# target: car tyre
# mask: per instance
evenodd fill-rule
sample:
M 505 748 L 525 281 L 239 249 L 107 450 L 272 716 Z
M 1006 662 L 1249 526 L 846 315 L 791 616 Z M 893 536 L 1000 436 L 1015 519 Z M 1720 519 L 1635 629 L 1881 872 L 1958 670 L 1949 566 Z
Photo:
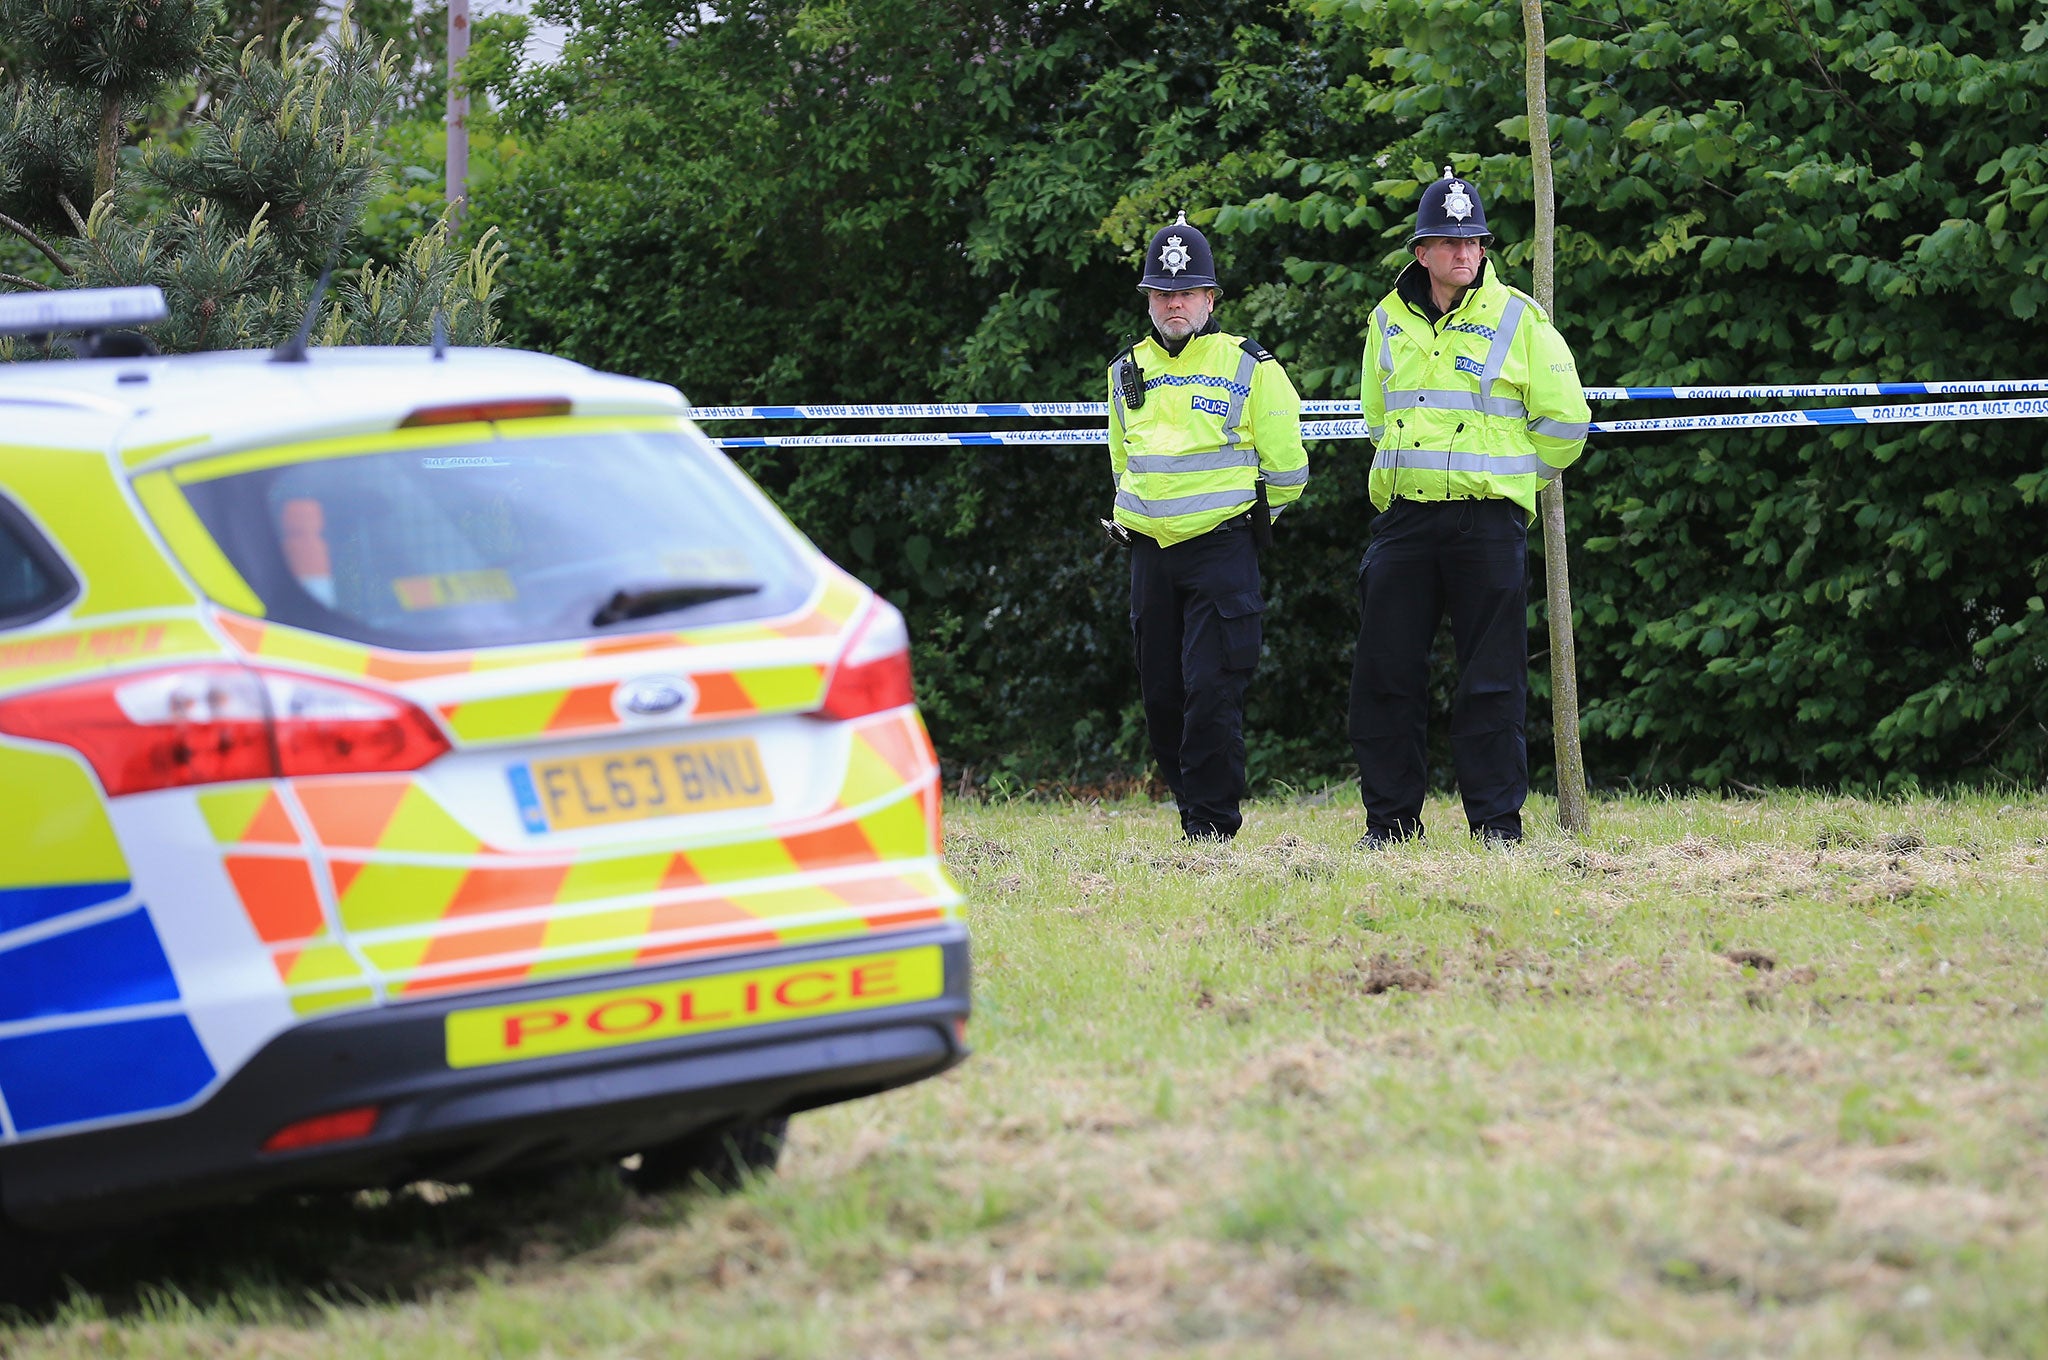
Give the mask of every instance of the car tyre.
M 650 1193 L 707 1185 L 716 1192 L 727 1193 L 740 1189 L 750 1177 L 774 1172 L 788 1136 L 789 1120 L 783 1117 L 747 1119 L 715 1125 L 641 1151 L 639 1167 L 629 1174 L 635 1189 Z

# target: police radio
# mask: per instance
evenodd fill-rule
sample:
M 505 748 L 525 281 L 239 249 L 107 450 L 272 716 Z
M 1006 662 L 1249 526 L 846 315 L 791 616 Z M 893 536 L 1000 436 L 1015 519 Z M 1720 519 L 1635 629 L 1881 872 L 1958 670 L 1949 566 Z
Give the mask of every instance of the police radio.
M 1142 407 L 1145 397 L 1144 378 L 1132 352 L 1128 349 L 1119 359 L 1117 367 L 1117 384 L 1125 409 L 1135 410 Z

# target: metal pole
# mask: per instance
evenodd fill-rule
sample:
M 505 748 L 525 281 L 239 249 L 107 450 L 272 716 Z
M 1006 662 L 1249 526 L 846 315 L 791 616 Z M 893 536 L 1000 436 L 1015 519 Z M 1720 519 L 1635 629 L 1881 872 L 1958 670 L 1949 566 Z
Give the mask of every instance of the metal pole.
M 1559 825 L 1569 834 L 1581 835 L 1590 827 L 1590 815 L 1580 734 L 1578 693 L 1562 476 L 1554 478 L 1538 499 L 1543 521 Z M 1533 281 L 1536 300 L 1555 320 L 1553 263 L 1555 230 L 1554 185 L 1550 153 L 1545 62 L 1545 32 L 1541 0 L 1521 0 L 1525 29 L 1525 84 L 1534 185 L 1535 225 Z
M 467 115 L 469 107 L 468 93 L 460 83 L 459 68 L 469 49 L 470 29 L 470 0 L 449 0 L 447 40 L 448 68 L 446 125 L 447 141 L 445 190 L 451 222 L 459 222 L 466 204 L 468 165 Z

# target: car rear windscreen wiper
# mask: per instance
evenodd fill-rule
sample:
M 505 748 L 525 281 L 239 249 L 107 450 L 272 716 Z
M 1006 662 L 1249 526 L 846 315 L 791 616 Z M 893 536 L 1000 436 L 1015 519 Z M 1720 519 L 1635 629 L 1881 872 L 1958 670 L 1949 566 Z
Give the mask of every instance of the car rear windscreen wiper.
M 675 582 L 655 585 L 619 588 L 592 616 L 591 626 L 602 627 L 624 621 L 661 614 L 700 604 L 760 592 L 765 586 L 756 582 Z

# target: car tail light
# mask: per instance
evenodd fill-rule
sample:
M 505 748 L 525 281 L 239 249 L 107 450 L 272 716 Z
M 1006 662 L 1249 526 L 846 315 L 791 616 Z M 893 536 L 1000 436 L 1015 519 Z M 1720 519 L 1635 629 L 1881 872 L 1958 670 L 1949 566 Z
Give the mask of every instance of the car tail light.
M 282 1152 L 365 1138 L 375 1130 L 380 1109 L 373 1104 L 338 1111 L 297 1121 L 278 1130 L 261 1146 L 264 1152 Z
M 87 758 L 110 796 L 194 784 L 300 775 L 418 769 L 451 748 L 438 726 L 422 710 L 400 698 L 356 685 L 230 664 L 214 664 L 119 675 L 22 695 L 0 702 L 0 733 L 71 746 Z
M 369 771 L 405 771 L 422 767 L 451 749 L 437 723 L 418 707 L 398 697 L 363 687 L 278 672 L 263 672 L 263 679 L 275 736 L 280 774 L 287 777 Z
M 908 634 L 901 612 L 878 598 L 836 665 L 821 706 L 812 716 L 828 720 L 842 720 L 906 705 L 914 701 Z
M 564 398 L 537 398 L 533 399 L 506 399 L 447 404 L 415 409 L 400 422 L 400 428 L 404 428 L 568 415 L 571 411 L 571 402 Z

